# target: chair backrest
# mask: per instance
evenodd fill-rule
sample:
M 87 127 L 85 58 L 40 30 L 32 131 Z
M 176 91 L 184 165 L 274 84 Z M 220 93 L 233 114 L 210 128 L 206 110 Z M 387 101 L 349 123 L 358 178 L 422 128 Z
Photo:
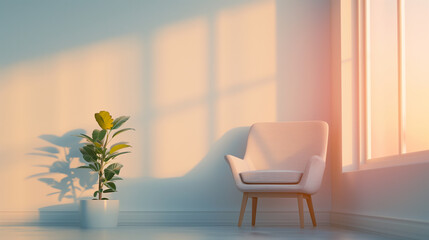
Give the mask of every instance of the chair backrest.
M 320 155 L 324 161 L 326 158 L 328 135 L 328 123 L 321 121 L 307 121 L 303 122 L 287 122 L 257 123 L 251 126 L 248 138 L 246 152 L 244 158 L 251 163 L 256 170 L 274 169 L 279 170 L 291 170 L 304 171 L 305 167 L 307 163 L 313 155 Z

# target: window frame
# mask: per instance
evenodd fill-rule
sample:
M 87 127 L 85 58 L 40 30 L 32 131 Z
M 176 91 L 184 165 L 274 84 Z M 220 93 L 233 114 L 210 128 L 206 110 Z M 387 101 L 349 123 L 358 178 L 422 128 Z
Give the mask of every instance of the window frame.
M 404 0 L 397 0 L 397 20 L 398 82 L 398 147 L 399 151 L 397 155 L 393 155 L 374 158 L 371 157 L 371 113 L 370 63 L 369 54 L 371 49 L 370 42 L 370 7 L 369 0 L 358 1 L 350 0 L 350 5 L 351 13 L 352 34 L 346 38 L 357 46 L 355 53 L 351 55 L 357 77 L 351 76 L 348 79 L 344 80 L 342 75 L 342 85 L 352 85 L 356 88 L 346 89 L 342 86 L 342 104 L 352 104 L 352 111 L 344 113 L 345 106 L 342 107 L 342 126 L 343 172 L 389 167 L 401 165 L 406 165 L 418 163 L 429 162 L 429 150 L 414 152 L 406 152 L 405 128 L 406 120 L 405 98 L 406 100 L 405 64 L 404 17 Z M 344 166 L 344 159 L 351 158 L 353 164 Z M 350 150 L 343 147 L 350 143 L 353 146 Z M 352 130 L 346 131 L 347 126 L 353 129 L 357 129 L 356 134 Z

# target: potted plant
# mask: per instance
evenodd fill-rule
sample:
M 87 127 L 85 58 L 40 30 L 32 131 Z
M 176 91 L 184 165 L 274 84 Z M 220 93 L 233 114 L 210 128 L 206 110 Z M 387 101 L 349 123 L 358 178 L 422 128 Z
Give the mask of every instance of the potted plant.
M 104 194 L 115 192 L 117 191 L 115 182 L 123 179 L 118 176 L 123 165 L 113 161 L 119 156 L 130 152 L 128 151 L 118 151 L 132 146 L 124 142 L 120 142 L 112 145 L 111 142 L 118 134 L 135 129 L 129 128 L 118 129 L 130 118 L 127 116 L 123 116 L 113 119 L 108 111 L 101 111 L 95 114 L 95 118 L 98 124 L 102 128 L 93 130 L 92 136 L 81 134 L 77 136 L 87 140 L 87 142 L 80 150 L 84 159 L 88 164 L 77 168 L 86 168 L 97 173 L 98 177 L 98 189 L 93 193 L 94 199 L 90 200 L 80 200 L 80 208 L 81 226 L 85 228 L 108 227 L 117 227 L 119 208 L 119 200 L 109 200 Z

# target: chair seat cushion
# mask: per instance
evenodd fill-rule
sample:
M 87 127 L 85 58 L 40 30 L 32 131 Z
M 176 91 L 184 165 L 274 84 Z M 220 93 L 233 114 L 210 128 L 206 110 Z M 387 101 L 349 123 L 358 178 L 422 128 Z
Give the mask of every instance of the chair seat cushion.
M 248 171 L 240 173 L 241 180 L 247 184 L 298 184 L 301 179 L 303 172 L 298 171 L 286 170 L 258 170 L 254 171 Z

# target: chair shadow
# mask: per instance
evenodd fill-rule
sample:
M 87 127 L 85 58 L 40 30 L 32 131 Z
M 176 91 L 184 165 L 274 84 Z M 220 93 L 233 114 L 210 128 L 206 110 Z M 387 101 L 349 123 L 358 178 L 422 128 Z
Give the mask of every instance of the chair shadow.
M 239 127 L 231 129 L 212 144 L 208 152 L 196 166 L 186 174 L 180 177 L 168 178 L 160 178 L 146 177 L 125 181 L 121 183 L 121 195 L 118 196 L 121 201 L 122 210 L 127 211 L 132 211 L 135 209 L 140 209 L 137 211 L 164 211 L 168 210 L 181 211 L 194 211 L 199 210 L 208 211 L 212 210 L 233 211 L 237 210 L 231 204 L 231 200 L 238 203 L 241 201 L 241 194 L 237 189 L 228 165 L 224 159 L 225 155 L 230 154 L 239 157 L 243 157 L 245 152 L 249 127 Z M 174 209 L 165 209 L 166 206 L 174 206 Z
M 28 153 L 28 155 L 39 156 L 44 157 L 43 164 L 33 165 L 36 167 L 46 169 L 27 178 L 38 178 L 38 181 L 42 182 L 51 187 L 54 191 L 46 195 L 48 196 L 57 195 L 59 203 L 66 199 L 72 199 L 75 205 L 84 192 L 92 188 L 97 181 L 97 175 L 94 173 L 89 173 L 84 169 L 77 169 L 75 166 L 85 162 L 81 155 L 79 148 L 83 145 L 80 138 L 75 136 L 81 133 L 86 133 L 86 131 L 82 129 L 75 129 L 65 133 L 61 136 L 45 134 L 38 137 L 50 144 L 49 145 L 35 148 L 33 152 Z

